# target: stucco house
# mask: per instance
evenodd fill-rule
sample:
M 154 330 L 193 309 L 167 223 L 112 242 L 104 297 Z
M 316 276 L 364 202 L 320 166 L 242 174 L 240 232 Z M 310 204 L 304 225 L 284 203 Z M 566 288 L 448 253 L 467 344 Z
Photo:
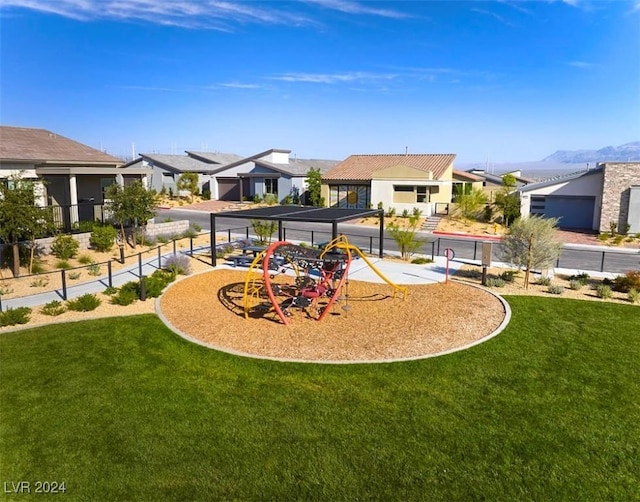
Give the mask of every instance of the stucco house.
M 527 185 L 519 189 L 521 201 L 521 215 L 535 214 L 547 217 L 559 218 L 559 227 L 567 229 L 583 229 L 603 232 L 610 231 L 610 223 L 615 223 L 619 231 L 629 224 L 631 233 L 640 233 L 640 162 L 600 162 L 595 168 L 585 170 Z
M 231 201 L 239 201 L 245 199 L 253 199 L 256 195 L 262 198 L 268 194 L 275 195 L 280 203 L 296 187 L 300 196 L 304 200 L 307 173 L 312 168 L 318 168 L 322 174 L 335 165 L 336 161 L 290 158 L 291 150 L 271 149 L 247 157 L 226 153 L 185 151 L 186 155 L 140 154 L 140 158 L 124 166 L 127 170 L 133 167 L 147 166 L 153 169 L 151 186 L 158 191 L 171 188 L 177 194 L 176 182 L 183 172 L 196 172 L 199 176 L 200 191 L 209 191 L 212 199 Z
M 437 212 L 451 202 L 452 194 L 453 165 L 455 154 L 381 154 L 377 155 L 353 155 L 341 162 L 323 176 L 322 194 L 328 207 L 365 208 L 375 207 L 380 203 L 385 210 L 392 207 L 397 211 L 420 209 L 423 215 L 428 216 Z
M 125 184 L 138 178 L 145 182 L 152 170 L 142 168 L 130 170 L 125 173 L 121 168 L 122 161 L 108 154 L 55 133 L 44 129 L 20 127 L 0 126 L 0 182 L 9 183 L 12 176 L 19 174 L 24 178 L 35 181 L 36 203 L 42 206 L 55 206 L 59 209 L 55 213 L 62 227 L 69 228 L 78 221 L 94 220 L 98 215 L 99 208 L 104 201 L 106 188 L 115 183 Z

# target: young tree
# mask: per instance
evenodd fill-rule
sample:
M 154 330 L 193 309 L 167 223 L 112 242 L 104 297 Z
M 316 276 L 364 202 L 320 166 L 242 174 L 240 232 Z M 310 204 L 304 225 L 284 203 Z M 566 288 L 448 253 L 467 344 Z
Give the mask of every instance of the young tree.
M 117 183 L 110 186 L 107 192 L 108 207 L 116 223 L 119 225 L 122 242 L 127 242 L 127 237 L 125 231 L 125 225 L 133 226 L 132 247 L 135 248 L 136 244 L 135 234 L 138 233 L 142 236 L 142 243 L 144 246 L 144 232 L 147 221 L 155 216 L 158 199 L 155 190 L 147 190 L 144 186 L 141 181 L 136 181 L 123 187 Z
M 552 266 L 559 256 L 562 248 L 562 243 L 556 239 L 556 227 L 558 220 L 551 218 L 547 219 L 537 216 L 530 216 L 526 218 L 518 218 L 509 229 L 502 242 L 502 256 L 505 261 L 517 267 L 524 268 L 525 272 L 525 288 L 528 289 L 531 269 L 546 268 Z
M 44 235 L 48 232 L 53 230 L 53 220 L 51 212 L 45 208 L 36 207 L 34 192 L 34 183 L 29 180 L 22 179 L 21 175 L 11 176 L 8 184 L 0 183 L 0 241 L 11 245 L 13 253 L 12 272 L 15 277 L 19 277 L 20 271 L 19 241 L 29 240 L 31 244 L 31 252 L 29 269 L 31 272 L 35 250 L 35 239 Z
M 198 194 L 199 190 L 198 184 L 199 180 L 198 174 L 193 172 L 184 172 L 179 178 L 176 185 L 179 190 L 187 190 L 190 194 L 190 201 L 193 202 L 194 196 Z
M 520 216 L 520 199 L 516 190 L 517 181 L 514 175 L 510 174 L 505 174 L 502 179 L 503 181 L 503 186 L 496 194 L 494 205 L 497 207 L 502 214 L 504 225 L 508 227 L 514 220 Z
M 409 216 L 409 223 L 407 227 L 403 228 L 399 227 L 395 222 L 387 226 L 387 230 L 398 246 L 401 253 L 401 258 L 408 261 L 412 255 L 416 252 L 425 241 L 417 237 L 419 219 L 419 215 L 414 214 L 414 215 Z
M 267 221 L 257 220 L 251 220 L 251 224 L 254 231 L 258 239 L 259 244 L 262 245 L 270 244 L 273 235 L 277 229 L 277 222 L 272 220 Z
M 465 220 L 475 219 L 483 206 L 487 203 L 488 199 L 486 194 L 482 189 L 474 188 L 467 194 L 463 194 L 458 197 L 458 209 Z
M 312 206 L 321 207 L 324 205 L 324 201 L 321 195 L 321 191 L 322 179 L 320 169 L 312 168 L 307 172 L 306 180 L 307 184 L 308 195 L 308 199 Z

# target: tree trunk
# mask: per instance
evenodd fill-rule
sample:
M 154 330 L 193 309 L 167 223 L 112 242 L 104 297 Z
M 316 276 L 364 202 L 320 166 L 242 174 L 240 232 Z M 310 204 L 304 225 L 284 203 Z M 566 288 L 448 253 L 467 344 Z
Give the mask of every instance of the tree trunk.
M 14 277 L 19 277 L 20 273 L 20 264 L 19 249 L 19 245 L 17 241 L 12 242 L 13 254 L 13 265 L 12 263 L 13 273 Z

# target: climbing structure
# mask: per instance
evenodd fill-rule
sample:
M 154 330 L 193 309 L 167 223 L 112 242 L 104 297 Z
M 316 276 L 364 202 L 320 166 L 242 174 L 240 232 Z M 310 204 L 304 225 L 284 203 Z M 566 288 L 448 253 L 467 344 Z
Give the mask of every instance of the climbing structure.
M 320 321 L 328 314 L 335 302 L 340 300 L 345 302 L 343 309 L 348 310 L 348 273 L 355 253 L 385 281 L 394 288 L 394 299 L 399 292 L 406 300 L 407 292 L 406 286 L 398 286 L 381 274 L 357 247 L 350 244 L 345 236 L 339 236 L 320 249 L 299 246 L 285 241 L 276 242 L 263 251 L 253 260 L 246 277 L 244 291 L 244 312 L 247 319 L 252 315 L 264 315 L 273 311 L 284 324 L 289 324 L 289 319 L 295 310 L 305 311 L 308 316 Z

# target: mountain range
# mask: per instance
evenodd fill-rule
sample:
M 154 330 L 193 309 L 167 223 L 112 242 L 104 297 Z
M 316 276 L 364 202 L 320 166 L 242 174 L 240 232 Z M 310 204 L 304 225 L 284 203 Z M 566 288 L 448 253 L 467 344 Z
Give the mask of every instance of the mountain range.
M 592 163 L 610 161 L 619 161 L 623 162 L 632 161 L 640 161 L 640 141 L 636 141 L 617 146 L 609 146 L 596 150 L 559 150 L 542 160 L 542 162 L 583 164 L 588 162 Z

